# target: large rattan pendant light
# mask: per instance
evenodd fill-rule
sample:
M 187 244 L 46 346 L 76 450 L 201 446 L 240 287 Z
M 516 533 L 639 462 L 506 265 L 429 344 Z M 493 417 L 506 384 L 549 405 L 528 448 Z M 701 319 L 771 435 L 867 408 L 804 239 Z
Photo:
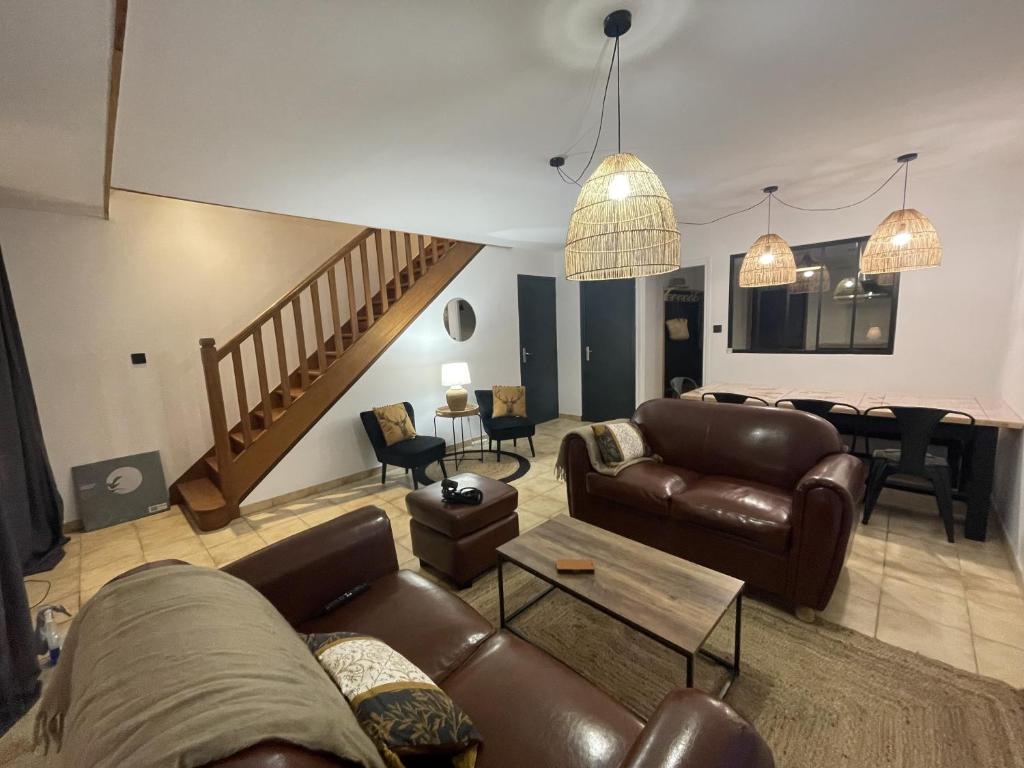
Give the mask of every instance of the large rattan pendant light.
M 762 189 L 768 196 L 768 231 L 754 242 L 746 254 L 741 264 L 739 282 L 741 288 L 763 287 L 792 284 L 796 279 L 796 266 L 793 252 L 785 240 L 776 234 L 771 233 L 771 204 L 774 193 L 778 190 L 778 186 L 770 186 Z
M 877 228 L 867 243 L 860 260 L 860 271 L 865 274 L 892 273 L 937 266 L 941 264 L 942 250 L 936 230 L 927 217 L 918 211 L 906 207 L 907 184 L 909 173 L 909 163 L 917 158 L 916 152 L 900 156 L 897 160 L 904 165 L 904 184 L 902 208 L 889 214 Z
M 565 276 L 571 280 L 598 280 L 641 277 L 666 273 L 680 268 L 680 236 L 672 204 L 658 176 L 633 154 L 621 152 L 621 103 L 617 76 L 617 100 L 619 134 L 618 152 L 605 158 L 583 185 L 570 219 L 565 246 Z M 615 40 L 612 64 L 619 66 L 619 39 L 631 27 L 631 13 L 620 9 L 607 16 L 604 22 L 604 33 Z M 551 165 L 560 166 L 564 158 L 554 158 Z

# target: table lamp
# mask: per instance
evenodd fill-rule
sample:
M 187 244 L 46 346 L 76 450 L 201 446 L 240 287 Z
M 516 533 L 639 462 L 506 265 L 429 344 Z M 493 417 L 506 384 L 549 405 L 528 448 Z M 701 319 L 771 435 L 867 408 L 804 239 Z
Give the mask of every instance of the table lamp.
M 446 397 L 449 409 L 454 412 L 466 410 L 468 399 L 468 391 L 461 385 L 470 383 L 470 376 L 468 364 L 464 362 L 444 363 L 441 371 L 442 385 L 450 387 L 446 393 Z

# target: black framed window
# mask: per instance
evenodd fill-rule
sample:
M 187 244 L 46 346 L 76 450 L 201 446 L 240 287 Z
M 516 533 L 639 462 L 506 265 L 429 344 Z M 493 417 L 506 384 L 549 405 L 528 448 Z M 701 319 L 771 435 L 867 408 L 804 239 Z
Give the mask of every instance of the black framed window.
M 740 288 L 738 282 L 742 253 L 730 257 L 729 324 L 728 345 L 735 352 L 766 353 L 796 353 L 892 354 L 894 349 L 899 281 L 899 274 L 863 275 L 859 273 L 860 255 L 869 237 L 855 238 L 793 247 L 797 267 L 797 282 L 791 285 L 762 288 Z

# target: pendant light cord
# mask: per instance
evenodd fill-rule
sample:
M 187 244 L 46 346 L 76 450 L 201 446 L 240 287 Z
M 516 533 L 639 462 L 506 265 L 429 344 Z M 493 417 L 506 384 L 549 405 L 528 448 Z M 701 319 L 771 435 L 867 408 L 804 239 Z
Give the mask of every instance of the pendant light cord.
M 771 235 L 771 204 L 772 198 L 774 193 L 769 192 L 767 195 L 768 199 L 768 221 L 767 234 Z
M 562 167 L 557 168 L 560 177 L 567 183 L 583 186 L 579 182 L 587 172 L 594 159 L 601 137 L 608 93 L 612 74 L 618 61 L 619 45 L 619 37 L 616 37 L 611 60 L 609 66 L 603 93 L 597 133 L 594 144 L 586 164 L 575 178 L 564 171 Z M 619 141 L 619 148 L 621 152 L 621 103 L 618 107 L 619 115 L 618 119 Z M 618 92 L 619 88 L 617 78 L 617 100 L 621 101 Z
M 903 193 L 902 209 L 906 210 L 906 205 L 907 189 L 909 173 L 909 162 L 903 162 L 905 173 Z
M 876 195 L 889 184 L 896 175 L 903 169 L 898 166 L 888 178 L 882 182 L 880 186 L 863 198 L 852 203 L 835 207 L 803 207 L 788 203 L 776 196 L 776 200 L 781 204 L 787 207 L 798 210 L 812 212 L 823 212 L 843 210 L 857 206 L 867 201 Z M 901 163 L 900 165 L 906 165 L 906 163 Z
M 617 102 L 618 134 L 618 153 L 622 153 L 621 134 L 621 62 L 619 52 L 620 41 L 621 37 L 616 37 L 613 54 L 613 58 L 616 63 L 616 77 L 617 89 L 616 96 Z

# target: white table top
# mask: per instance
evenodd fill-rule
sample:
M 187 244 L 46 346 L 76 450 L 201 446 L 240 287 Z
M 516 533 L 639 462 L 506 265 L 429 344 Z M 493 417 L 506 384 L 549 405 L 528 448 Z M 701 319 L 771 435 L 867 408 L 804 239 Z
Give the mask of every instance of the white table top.
M 889 405 L 940 408 L 965 412 L 971 414 L 979 426 L 992 426 L 1009 429 L 1024 430 L 1024 420 L 1003 400 L 970 396 L 924 396 L 906 393 L 886 392 L 861 392 L 853 390 L 804 389 L 760 386 L 741 384 L 715 383 L 684 393 L 683 398 L 700 399 L 704 392 L 729 392 L 762 398 L 772 404 L 783 398 L 826 400 L 851 404 L 862 411 L 872 407 Z M 950 417 L 949 421 L 956 421 L 955 417 Z

